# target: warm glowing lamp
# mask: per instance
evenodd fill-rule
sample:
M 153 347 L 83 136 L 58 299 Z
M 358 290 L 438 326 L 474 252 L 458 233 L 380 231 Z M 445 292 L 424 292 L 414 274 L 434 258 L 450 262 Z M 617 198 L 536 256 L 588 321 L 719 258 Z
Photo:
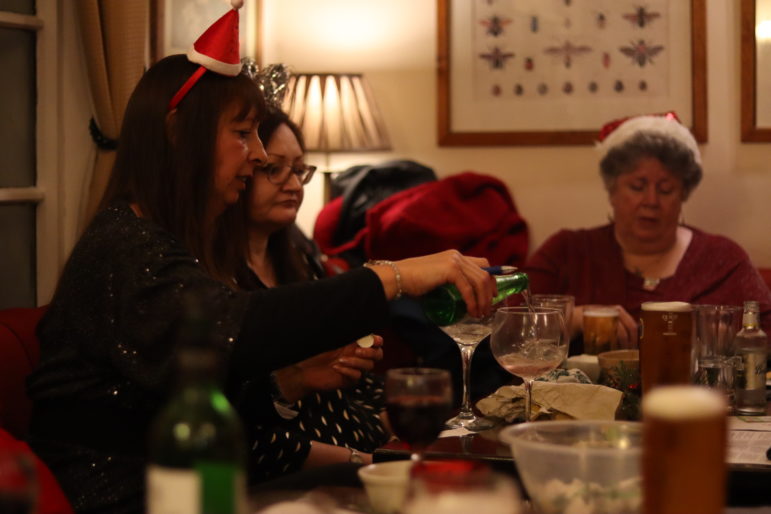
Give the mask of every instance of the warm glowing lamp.
M 283 108 L 302 131 L 307 151 L 322 152 L 326 154 L 326 164 L 324 172 L 324 194 L 326 202 L 330 191 L 331 173 L 328 156 L 333 152 L 389 151 L 391 147 L 382 117 L 379 111 L 372 92 L 362 74 L 350 73 L 298 73 L 291 76 L 288 87 L 289 94 L 285 97 Z

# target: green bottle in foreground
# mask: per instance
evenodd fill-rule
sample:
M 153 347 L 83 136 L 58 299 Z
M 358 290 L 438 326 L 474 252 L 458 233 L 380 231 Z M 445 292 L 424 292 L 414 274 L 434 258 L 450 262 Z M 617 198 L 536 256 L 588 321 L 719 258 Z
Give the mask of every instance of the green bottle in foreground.
M 444 326 L 456 323 L 465 316 L 467 309 L 466 305 L 458 289 L 453 284 L 445 284 L 420 297 L 419 301 L 427 318 L 439 326 Z M 497 304 L 513 294 L 520 293 L 528 289 L 529 281 L 527 274 L 520 272 L 493 276 L 495 277 L 498 294 L 493 298 L 492 303 Z
M 169 402 L 152 424 L 149 436 L 149 460 L 146 477 L 147 485 L 147 514 L 241 514 L 247 512 L 246 481 L 245 471 L 246 455 L 245 437 L 240 419 L 219 387 L 220 355 L 209 340 L 208 322 L 195 317 L 185 321 L 180 332 L 180 344 L 177 351 L 178 377 L 177 387 Z

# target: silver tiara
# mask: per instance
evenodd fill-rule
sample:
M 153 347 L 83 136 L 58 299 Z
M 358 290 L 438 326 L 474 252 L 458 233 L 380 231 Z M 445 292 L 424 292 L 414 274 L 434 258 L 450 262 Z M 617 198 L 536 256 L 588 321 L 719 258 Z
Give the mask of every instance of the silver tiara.
M 287 66 L 281 63 L 269 65 L 260 70 L 259 66 L 252 58 L 242 58 L 242 71 L 257 83 L 269 105 L 277 109 L 281 109 L 287 91 L 289 79 L 291 74 Z

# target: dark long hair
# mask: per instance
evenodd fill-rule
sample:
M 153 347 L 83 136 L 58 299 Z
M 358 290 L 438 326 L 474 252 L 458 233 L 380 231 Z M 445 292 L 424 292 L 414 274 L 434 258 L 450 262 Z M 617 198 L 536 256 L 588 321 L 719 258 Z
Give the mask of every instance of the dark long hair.
M 219 233 L 217 243 L 220 267 L 231 271 L 239 286 L 244 289 L 253 289 L 260 286 L 247 266 L 248 254 L 248 243 L 249 203 L 251 199 L 251 190 L 255 182 L 251 182 L 237 204 L 224 216 L 222 229 Z M 314 247 L 294 223 L 272 233 L 268 240 L 267 251 L 276 272 L 278 283 L 283 284 L 305 281 L 321 275 L 318 264 L 311 261 Z M 296 137 L 303 154 L 306 150 L 301 130 L 283 111 L 271 107 L 258 127 L 258 134 L 266 149 L 279 126 L 286 125 Z
M 163 59 L 146 71 L 128 101 L 120 134 L 115 165 L 100 206 L 105 207 L 117 199 L 136 203 L 144 217 L 153 221 L 178 237 L 211 274 L 217 275 L 210 243 L 211 234 L 204 234 L 206 211 L 213 188 L 216 140 L 221 116 L 234 105 L 238 107 L 237 119 L 243 120 L 254 111 L 260 120 L 266 109 L 262 93 L 247 75 L 228 77 L 207 71 L 178 105 L 173 117 L 169 116 L 168 105 L 171 98 L 198 67 L 183 55 L 175 55 Z

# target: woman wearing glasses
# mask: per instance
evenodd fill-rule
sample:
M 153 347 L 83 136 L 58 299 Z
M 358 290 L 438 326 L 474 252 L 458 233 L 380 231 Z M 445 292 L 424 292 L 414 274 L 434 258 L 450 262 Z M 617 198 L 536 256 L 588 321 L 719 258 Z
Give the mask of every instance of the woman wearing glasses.
M 449 252 L 373 266 L 313 282 L 245 292 L 234 286 L 232 271 L 217 267 L 217 254 L 231 247 L 215 240 L 225 212 L 232 210 L 250 182 L 268 177 L 260 170 L 268 160 L 256 131 L 265 113 L 263 96 L 250 77 L 243 74 L 225 75 L 201 67 L 181 54 L 157 61 L 141 78 L 126 107 L 114 167 L 102 206 L 72 251 L 45 316 L 38 326 L 40 364 L 27 380 L 28 392 L 34 403 L 29 441 L 36 453 L 48 464 L 77 512 L 143 512 L 145 449 L 149 424 L 169 397 L 175 351 L 175 334 L 189 297 L 203 303 L 212 326 L 212 341 L 223 354 L 227 373 L 227 394 L 239 409 L 251 437 L 259 425 L 272 426 L 279 418 L 269 391 L 271 371 L 325 352 L 344 368 L 356 368 L 357 360 L 367 360 L 366 348 L 339 347 L 386 326 L 389 300 L 400 295 L 420 295 L 443 283 L 452 281 L 462 292 L 472 313 L 489 311 L 495 284 L 481 268 L 487 261 Z M 342 372 L 327 366 L 327 381 L 343 383 Z M 283 208 L 292 212 L 298 195 L 284 193 Z M 249 465 L 256 466 L 261 456 L 255 449 Z M 242 399 L 250 398 L 248 413 Z
M 252 477 L 266 479 L 288 472 L 341 462 L 371 463 L 371 452 L 388 440 L 387 432 L 379 417 L 384 407 L 382 395 L 382 381 L 370 373 L 359 376 L 360 369 L 371 367 L 374 361 L 362 359 L 352 363 L 347 356 L 339 360 L 324 354 L 272 372 L 274 401 L 283 420 L 271 426 L 255 427 L 253 451 L 263 457 L 252 471 Z M 244 220 L 234 220 L 230 227 L 238 227 L 240 221 L 244 221 L 246 238 L 242 240 L 231 232 L 233 263 L 223 266 L 233 269 L 239 289 L 256 290 L 322 278 L 324 271 L 316 256 L 315 247 L 300 231 L 294 223 L 304 195 L 304 186 L 312 179 L 315 168 L 304 163 L 305 147 L 300 129 L 280 110 L 272 109 L 258 127 L 258 133 L 266 148 L 267 163 L 257 171 L 243 196 L 240 214 Z M 344 388 L 327 387 L 313 377 L 330 365 L 348 377 Z M 376 336 L 375 347 L 380 358 L 382 339 Z M 283 344 L 282 340 L 266 340 L 260 344 Z M 302 323 L 302 318 L 293 319 L 290 312 L 288 322 Z M 249 405 L 249 398 L 241 397 L 238 402 Z

